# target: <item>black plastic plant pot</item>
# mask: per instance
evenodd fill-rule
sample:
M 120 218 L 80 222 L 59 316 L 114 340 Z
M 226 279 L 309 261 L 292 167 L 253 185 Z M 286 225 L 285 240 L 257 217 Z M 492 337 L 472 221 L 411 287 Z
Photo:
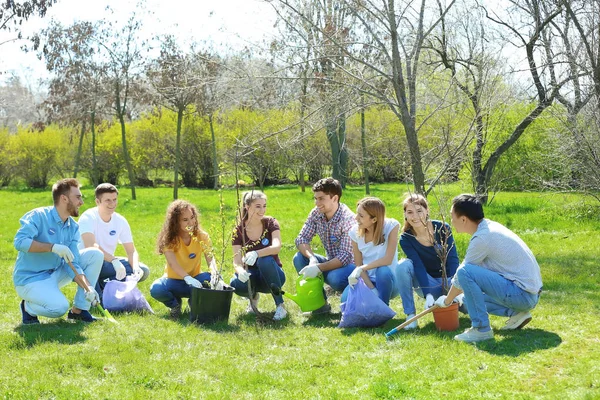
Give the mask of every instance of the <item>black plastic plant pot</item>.
M 190 305 L 190 321 L 199 324 L 208 324 L 220 321 L 228 321 L 234 289 L 230 287 L 227 287 L 222 290 L 217 290 L 202 288 L 192 288 L 192 293 Z

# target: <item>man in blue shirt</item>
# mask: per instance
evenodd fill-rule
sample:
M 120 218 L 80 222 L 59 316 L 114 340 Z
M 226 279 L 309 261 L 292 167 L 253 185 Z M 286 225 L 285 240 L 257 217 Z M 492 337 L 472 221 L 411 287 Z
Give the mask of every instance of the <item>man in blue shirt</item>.
M 69 308 L 69 302 L 60 289 L 73 280 L 79 285 L 72 308 L 68 313 L 68 319 L 92 322 L 96 319 L 88 312 L 92 303 L 98 302 L 98 295 L 94 289 L 103 262 L 103 255 L 100 250 L 93 248 L 77 251 L 80 238 L 78 224 L 71 218 L 79 216 L 79 209 L 83 203 L 78 181 L 72 178 L 59 180 L 52 186 L 54 206 L 37 208 L 24 215 L 20 220 L 20 227 L 14 239 L 14 247 L 19 251 L 14 269 L 13 278 L 17 294 L 23 299 L 20 306 L 23 324 L 39 324 L 38 316 L 57 318 L 65 314 Z M 73 272 L 67 262 L 72 262 L 78 273 Z

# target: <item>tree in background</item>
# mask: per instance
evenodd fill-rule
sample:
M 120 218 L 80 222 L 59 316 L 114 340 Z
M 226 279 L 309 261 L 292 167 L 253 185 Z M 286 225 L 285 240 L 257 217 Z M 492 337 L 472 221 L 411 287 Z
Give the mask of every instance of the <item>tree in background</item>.
M 99 184 L 96 151 L 96 125 L 101 120 L 108 107 L 107 101 L 108 97 L 105 78 L 105 71 L 96 56 L 97 50 L 93 39 L 97 33 L 97 26 L 88 22 L 77 22 L 67 28 L 56 22 L 52 22 L 39 36 L 41 49 L 39 56 L 44 58 L 47 70 L 53 74 L 49 82 L 49 91 L 48 96 L 43 105 L 47 115 L 47 121 L 74 127 L 79 127 L 80 133 L 73 174 L 76 178 L 80 168 L 84 139 L 88 126 L 91 133 L 91 169 L 89 175 L 94 186 Z
M 28 20 L 32 16 L 44 17 L 48 9 L 58 1 L 56 0 L 36 0 L 24 1 L 4 0 L 0 2 L 0 30 L 4 30 L 17 33 L 17 37 L 4 42 L 0 42 L 0 46 L 6 42 L 22 38 L 20 29 L 24 21 Z
M 183 52 L 172 36 L 162 38 L 160 55 L 147 69 L 146 73 L 153 87 L 158 95 L 158 104 L 168 108 L 177 113 L 176 142 L 175 150 L 174 185 L 173 198 L 178 199 L 179 173 L 181 158 L 181 140 L 182 124 L 185 114 L 193 112 L 190 107 L 198 101 L 203 88 L 204 77 L 202 73 L 200 60 L 195 52 L 187 53 Z

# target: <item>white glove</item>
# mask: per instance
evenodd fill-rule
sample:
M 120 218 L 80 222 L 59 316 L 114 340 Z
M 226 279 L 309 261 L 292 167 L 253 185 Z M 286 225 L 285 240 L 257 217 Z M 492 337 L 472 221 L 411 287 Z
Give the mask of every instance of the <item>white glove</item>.
M 239 272 L 238 273 L 238 278 L 242 283 L 246 283 L 249 279 L 250 278 L 250 274 L 248 271 L 244 270 Z
M 348 282 L 351 287 L 354 287 L 358 282 L 358 280 L 363 270 L 362 267 L 356 267 L 349 276 L 348 278 Z
M 309 258 L 309 265 L 315 265 L 319 264 L 319 261 L 316 256 L 315 257 L 314 255 Z
M 306 278 L 313 278 L 317 276 L 321 271 L 318 266 L 318 265 L 314 264 L 316 265 L 309 265 L 303 268 L 299 273 L 299 274 L 304 276 Z
M 246 254 L 242 259 L 242 260 L 245 264 L 249 266 L 253 266 L 256 262 L 258 258 L 258 255 L 256 251 L 251 251 L 247 253 Z
M 196 288 L 201 288 L 202 286 L 201 282 L 198 280 L 188 275 L 184 277 L 185 284 L 186 283 L 190 286 Z
M 459 304 L 459 307 L 462 307 L 464 300 L 464 293 L 461 293 L 454 298 L 453 302 L 455 302 Z
M 115 278 L 118 280 L 123 280 L 126 276 L 126 270 L 123 264 L 122 264 L 120 260 L 115 258 L 111 262 L 114 268 L 116 274 Z
M 425 304 L 425 309 L 429 309 L 430 308 L 435 304 L 435 300 L 432 294 L 431 295 L 430 293 L 426 295 Z
M 92 288 L 90 287 L 88 287 L 89 291 L 85 292 L 85 299 L 90 302 L 92 306 L 96 306 L 99 302 L 99 296 L 97 292 Z
M 445 301 L 447 297 L 446 295 L 442 295 L 436 300 L 434 304 L 441 308 L 445 308 L 449 306 L 450 305 L 445 304 Z
M 70 249 L 67 246 L 59 244 L 54 244 L 52 247 L 51 251 L 56 254 L 60 257 L 64 259 L 65 261 L 70 262 L 74 260 L 74 256 Z

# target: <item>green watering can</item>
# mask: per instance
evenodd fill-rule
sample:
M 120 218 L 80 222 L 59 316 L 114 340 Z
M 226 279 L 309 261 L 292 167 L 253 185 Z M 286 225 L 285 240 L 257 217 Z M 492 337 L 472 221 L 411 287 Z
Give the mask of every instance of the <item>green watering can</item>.
M 282 295 L 294 301 L 300 308 L 304 312 L 308 312 L 316 310 L 325 305 L 326 301 L 323 293 L 324 279 L 321 274 L 314 278 L 306 278 L 300 274 L 296 280 L 296 294 L 293 295 L 286 293 L 275 285 L 270 286 L 275 295 Z

